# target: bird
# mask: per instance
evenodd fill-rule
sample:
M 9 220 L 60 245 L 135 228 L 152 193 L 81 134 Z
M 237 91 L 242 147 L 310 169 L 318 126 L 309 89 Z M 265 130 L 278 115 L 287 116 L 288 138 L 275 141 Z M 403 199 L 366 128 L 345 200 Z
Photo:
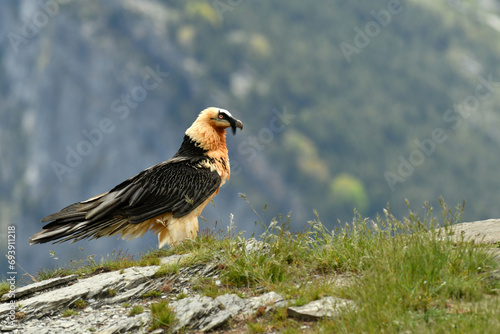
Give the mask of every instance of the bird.
M 243 130 L 243 123 L 232 116 L 230 112 L 222 108 L 210 107 L 200 112 L 193 124 L 186 130 L 181 146 L 172 158 L 148 168 L 114 187 L 110 191 L 83 201 L 72 204 L 55 213 L 43 218 L 40 222 L 50 222 L 29 239 L 30 244 L 71 242 L 87 239 L 94 239 L 118 235 L 127 240 L 143 236 L 148 230 L 158 235 L 159 248 L 169 245 L 175 245 L 189 238 L 194 239 L 199 232 L 198 218 L 207 204 L 218 194 L 220 187 L 230 178 L 230 168 L 226 138 L 226 129 L 230 127 L 234 135 L 237 128 Z

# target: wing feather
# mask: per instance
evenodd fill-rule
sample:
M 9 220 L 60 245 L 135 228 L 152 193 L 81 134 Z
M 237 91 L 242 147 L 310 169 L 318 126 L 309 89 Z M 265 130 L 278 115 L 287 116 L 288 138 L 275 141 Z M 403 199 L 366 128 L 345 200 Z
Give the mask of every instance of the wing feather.
M 41 221 L 49 223 L 44 226 L 43 230 L 30 238 L 30 243 L 38 243 L 52 241 L 59 243 L 70 240 L 76 241 L 87 238 L 96 238 L 113 235 L 121 232 L 128 224 L 138 224 L 171 211 L 173 217 L 182 217 L 188 214 L 209 198 L 221 186 L 221 178 L 217 171 L 210 167 L 211 158 L 206 156 L 185 158 L 177 157 L 149 168 L 120 184 L 108 192 L 85 201 L 73 204 L 56 213 L 46 217 Z
M 168 161 L 155 166 L 144 171 L 114 188 L 109 193 L 98 200 L 103 202 L 91 211 L 95 219 L 102 218 L 106 216 L 117 216 L 125 218 L 131 223 L 139 223 L 167 212 L 173 212 L 173 217 L 181 217 L 189 213 L 202 203 L 217 190 L 221 183 L 221 179 L 218 173 L 207 168 L 200 168 L 198 164 L 194 164 L 187 160 L 185 161 L 177 159 L 177 161 Z

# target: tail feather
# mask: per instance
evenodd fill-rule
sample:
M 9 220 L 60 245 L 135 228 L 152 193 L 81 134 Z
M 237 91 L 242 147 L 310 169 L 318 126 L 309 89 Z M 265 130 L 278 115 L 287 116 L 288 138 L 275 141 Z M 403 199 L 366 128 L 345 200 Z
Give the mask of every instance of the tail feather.
M 31 244 L 44 243 L 50 242 L 59 243 L 71 240 L 73 242 L 85 239 L 93 239 L 106 236 L 110 236 L 121 233 L 124 227 L 129 224 L 124 218 L 109 218 L 108 219 L 95 222 L 89 220 L 64 222 L 54 222 L 54 225 L 44 229 L 32 236 L 29 240 Z
M 111 198 L 111 199 L 100 202 L 99 205 L 86 213 L 85 218 L 91 220 L 98 220 L 105 217 L 109 212 L 113 210 L 115 205 L 121 202 L 120 198 Z
M 78 209 L 80 203 L 75 203 L 73 204 L 68 206 L 56 213 L 47 216 L 42 219 L 41 222 L 48 222 L 57 220 L 62 219 L 78 217 L 80 217 L 82 214 Z
M 110 194 L 106 193 L 83 202 L 75 203 L 66 207 L 59 212 L 50 215 L 42 219 L 42 222 L 51 222 L 45 225 L 41 231 L 32 236 L 29 240 L 31 244 L 46 243 L 48 242 L 59 243 L 74 239 L 72 242 L 88 238 L 98 238 L 104 236 L 109 236 L 115 234 L 120 233 L 120 229 L 129 223 L 125 218 L 121 217 L 105 216 L 111 206 L 118 201 L 115 194 Z
M 44 229 L 32 236 L 29 240 L 30 244 L 44 243 L 52 241 L 57 242 L 62 242 L 68 240 L 65 236 L 69 236 L 69 239 L 71 239 L 74 232 L 78 230 L 81 227 L 85 225 L 86 221 L 74 224 L 57 225 Z M 63 238 L 63 239 L 58 241 L 56 240 Z
M 117 191 L 105 193 L 82 202 L 72 204 L 66 207 L 59 212 L 52 214 L 42 219 L 42 222 L 51 222 L 45 225 L 41 231 L 32 236 L 29 240 L 31 244 L 44 243 L 48 242 L 59 243 L 71 240 L 71 242 L 89 238 L 91 239 L 118 234 L 130 223 L 125 217 L 115 216 L 110 213 L 124 199 L 121 195 L 133 187 L 127 187 Z

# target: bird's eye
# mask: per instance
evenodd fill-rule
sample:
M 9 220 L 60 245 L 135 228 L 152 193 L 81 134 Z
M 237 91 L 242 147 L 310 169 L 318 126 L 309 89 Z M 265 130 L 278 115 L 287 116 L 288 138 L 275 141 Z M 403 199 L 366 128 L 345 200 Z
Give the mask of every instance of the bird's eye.
M 219 114 L 218 117 L 219 119 L 223 119 L 224 117 L 224 115 L 223 114 Z

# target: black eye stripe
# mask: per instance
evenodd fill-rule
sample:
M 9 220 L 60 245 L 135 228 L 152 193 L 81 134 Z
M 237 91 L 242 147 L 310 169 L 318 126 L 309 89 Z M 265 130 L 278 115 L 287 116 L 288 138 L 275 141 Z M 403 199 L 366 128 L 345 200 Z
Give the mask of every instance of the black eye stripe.
M 229 117 L 230 116 L 226 113 L 221 111 L 219 111 L 218 118 L 221 119 L 228 119 Z
M 217 117 L 221 119 L 228 119 L 232 118 L 232 116 L 227 110 L 223 109 L 218 109 L 218 115 Z M 221 116 L 222 114 L 222 118 Z

